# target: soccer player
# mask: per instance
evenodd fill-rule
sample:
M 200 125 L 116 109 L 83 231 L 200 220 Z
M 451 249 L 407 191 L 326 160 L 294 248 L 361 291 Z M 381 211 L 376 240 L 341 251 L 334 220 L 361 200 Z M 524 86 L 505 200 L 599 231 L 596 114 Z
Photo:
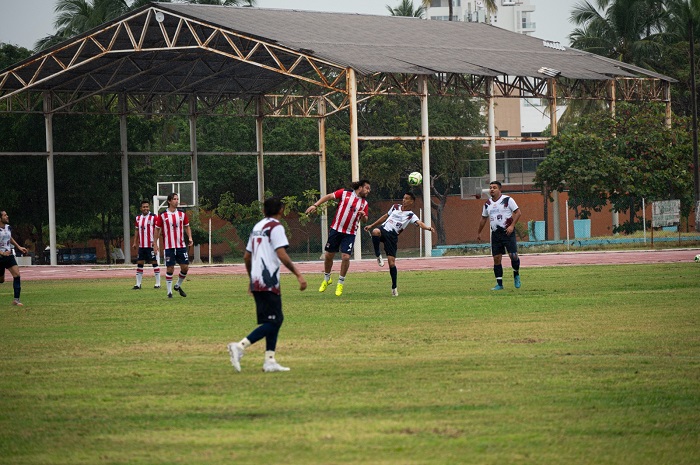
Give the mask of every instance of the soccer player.
M 263 366 L 263 372 L 273 372 L 290 371 L 288 367 L 281 366 L 274 358 L 279 331 L 284 319 L 282 308 L 280 285 L 280 262 L 296 276 L 301 291 L 306 289 L 307 283 L 288 255 L 285 249 L 289 246 L 284 227 L 279 221 L 284 211 L 284 205 L 280 198 L 272 197 L 264 202 L 264 218 L 254 226 L 248 241 L 244 258 L 245 265 L 250 279 L 249 289 L 255 300 L 258 327 L 241 341 L 228 343 L 228 349 L 232 365 L 236 371 L 241 372 L 240 361 L 246 349 L 261 339 L 266 338 L 266 347 Z
M 482 215 L 477 234 L 477 240 L 481 242 L 481 232 L 488 218 L 490 220 L 491 234 L 491 246 L 494 263 L 494 272 L 497 283 L 491 290 L 496 291 L 504 290 L 502 259 L 504 251 L 508 251 L 513 271 L 515 288 L 520 288 L 521 282 L 519 273 L 520 261 L 517 252 L 516 236 L 514 232 L 515 226 L 521 215 L 518 205 L 511 197 L 501 193 L 502 184 L 498 181 L 492 181 L 489 186 L 490 199 L 484 204 Z
M 14 296 L 13 305 L 18 306 L 23 306 L 20 300 L 21 286 L 21 282 L 19 268 L 12 250 L 12 245 L 26 255 L 27 249 L 21 246 L 12 238 L 11 229 L 9 222 L 9 218 L 6 211 L 0 211 L 0 283 L 3 283 L 5 279 L 5 270 L 8 269 L 13 278 L 13 284 Z
M 380 267 L 384 266 L 384 262 L 380 252 L 380 242 L 384 242 L 384 249 L 387 256 L 392 284 L 392 296 L 398 296 L 397 283 L 397 269 L 395 265 L 395 261 L 397 249 L 398 237 L 405 228 L 412 223 L 423 229 L 435 232 L 435 228 L 422 222 L 412 210 L 415 200 L 415 195 L 411 193 L 406 193 L 403 197 L 402 203 L 392 205 L 388 212 L 383 215 L 370 225 L 365 226 L 364 230 L 371 233 L 375 254 Z M 381 223 L 380 228 L 375 228 L 376 225 Z
M 306 210 L 307 215 L 318 210 L 319 206 L 332 199 L 339 200 L 333 223 L 331 225 L 328 240 L 325 246 L 324 267 L 325 275 L 318 292 L 324 292 L 328 286 L 332 283 L 331 274 L 335 254 L 340 251 L 342 259 L 340 273 L 335 293 L 336 297 L 342 295 L 346 276 L 350 266 L 350 255 L 352 251 L 359 222 L 366 222 L 368 217 L 368 204 L 366 198 L 371 190 L 369 180 L 361 180 L 352 184 L 352 189 L 340 189 L 321 198 Z
M 154 289 L 160 289 L 160 270 L 156 255 L 153 249 L 156 215 L 150 211 L 150 202 L 147 200 L 143 200 L 140 205 L 141 215 L 136 216 L 135 225 L 135 232 L 132 244 L 132 248 L 138 247 L 137 254 L 137 261 L 136 284 L 133 288 L 135 290 L 140 290 L 141 288 L 144 266 L 146 259 L 152 265 L 155 277 L 155 282 Z
M 186 213 L 178 210 L 179 200 L 178 194 L 172 192 L 167 198 L 168 208 L 162 213 L 156 217 L 154 243 L 154 253 L 158 255 L 158 245 L 162 230 L 165 254 L 167 296 L 172 299 L 172 282 L 175 264 L 180 266 L 179 278 L 173 289 L 183 297 L 187 296 L 181 286 L 187 276 L 189 264 L 188 251 L 189 247 L 193 245 L 192 233 Z M 184 235 L 185 230 L 188 237 L 188 247 L 185 246 Z

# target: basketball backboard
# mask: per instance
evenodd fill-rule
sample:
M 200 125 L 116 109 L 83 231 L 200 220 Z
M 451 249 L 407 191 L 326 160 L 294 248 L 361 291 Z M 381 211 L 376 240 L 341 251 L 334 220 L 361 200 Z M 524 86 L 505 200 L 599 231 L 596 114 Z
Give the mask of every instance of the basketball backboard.
M 163 208 L 167 208 L 167 197 L 172 193 L 177 193 L 179 197 L 179 207 L 186 208 L 195 206 L 195 200 L 194 189 L 195 185 L 194 181 L 182 181 L 178 182 L 161 182 L 157 183 L 157 193 L 154 197 L 155 212 L 157 212 Z

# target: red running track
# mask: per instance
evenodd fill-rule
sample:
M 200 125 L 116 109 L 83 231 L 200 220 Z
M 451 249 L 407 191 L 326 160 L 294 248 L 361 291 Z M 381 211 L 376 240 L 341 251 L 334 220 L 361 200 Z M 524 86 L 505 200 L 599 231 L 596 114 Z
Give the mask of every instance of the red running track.
M 521 254 L 522 267 L 627 264 L 641 264 L 691 262 L 700 251 L 698 248 L 685 249 L 577 252 L 531 254 Z M 121 277 L 134 277 L 136 266 L 62 265 L 64 266 L 20 266 L 22 280 L 93 279 Z M 397 266 L 403 271 L 492 268 L 493 264 L 491 256 L 461 256 L 457 257 L 413 258 L 397 258 Z M 243 264 L 231 265 L 191 265 L 190 273 L 201 275 L 236 275 L 245 274 L 245 268 Z M 350 269 L 352 273 L 381 271 L 374 259 L 364 259 L 358 262 L 354 260 Z M 302 273 L 322 273 L 323 269 L 322 261 L 296 262 Z M 338 272 L 339 266 L 337 259 L 333 270 Z M 151 272 L 148 265 L 145 271 L 148 277 Z

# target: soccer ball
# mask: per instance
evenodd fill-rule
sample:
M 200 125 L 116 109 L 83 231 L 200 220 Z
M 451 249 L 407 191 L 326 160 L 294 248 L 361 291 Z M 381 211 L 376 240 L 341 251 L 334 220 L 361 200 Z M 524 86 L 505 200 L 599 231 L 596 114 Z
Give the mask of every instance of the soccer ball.
M 417 172 L 413 172 L 408 175 L 408 183 L 413 186 L 415 186 L 420 185 L 422 181 L 422 177 L 421 173 Z
M 697 263 L 700 263 L 700 254 L 699 254 L 694 257 L 694 261 Z

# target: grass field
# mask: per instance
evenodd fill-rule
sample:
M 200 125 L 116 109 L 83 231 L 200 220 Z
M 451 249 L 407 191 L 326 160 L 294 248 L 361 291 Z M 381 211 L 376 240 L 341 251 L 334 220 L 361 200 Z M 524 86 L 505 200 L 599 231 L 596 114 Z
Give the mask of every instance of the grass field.
M 131 291 L 132 279 L 23 282 L 23 310 L 10 306 L 12 285 L 0 285 L 0 464 L 551 464 L 700 464 L 700 265 L 687 263 L 662 265 L 565 267 L 524 269 L 522 289 L 515 291 L 508 279 L 506 292 L 489 293 L 493 278 L 489 270 L 399 273 L 400 298 L 390 297 L 388 273 L 350 274 L 343 298 L 316 291 L 321 275 L 307 275 L 309 290 L 301 294 L 289 274 L 282 277 L 286 319 L 278 344 L 277 361 L 293 369 L 288 373 L 262 374 L 263 343 L 254 345 L 242 359 L 243 373 L 232 371 L 225 345 L 246 335 L 254 326 L 253 300 L 246 295 L 244 277 L 198 277 L 195 270 L 184 287 L 189 297 L 166 300 L 164 291 L 151 290 L 152 278 L 147 272 L 142 291 Z

